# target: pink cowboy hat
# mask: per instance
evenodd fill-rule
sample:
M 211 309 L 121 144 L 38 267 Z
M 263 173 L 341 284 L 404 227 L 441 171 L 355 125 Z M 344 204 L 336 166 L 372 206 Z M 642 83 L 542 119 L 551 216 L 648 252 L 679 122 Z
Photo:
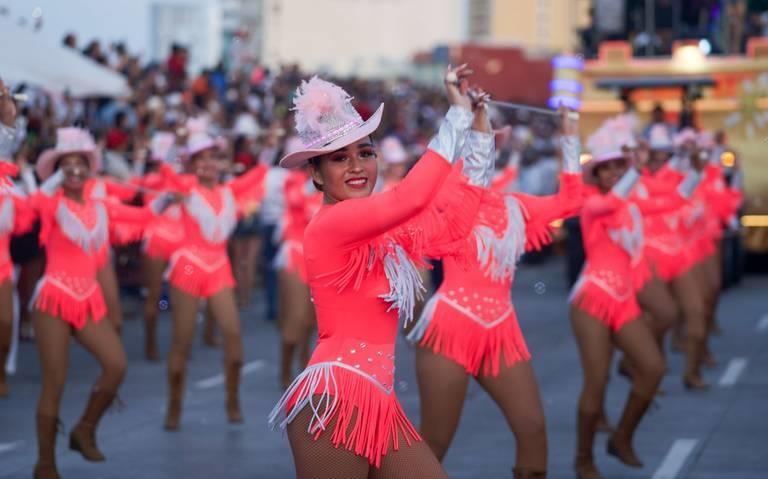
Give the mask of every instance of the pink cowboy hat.
M 190 118 L 186 124 L 186 128 L 189 134 L 184 151 L 184 158 L 189 160 L 193 156 L 205 150 L 212 149 L 223 151 L 226 150 L 226 143 L 224 139 L 220 137 L 214 137 L 209 134 L 209 125 L 206 119 L 202 118 Z
M 303 81 L 298 89 L 294 103 L 297 133 L 303 144 L 302 148 L 283 157 L 280 161 L 280 166 L 286 168 L 295 168 L 305 165 L 311 158 L 341 149 L 373 133 L 378 127 L 381 121 L 384 104 L 380 105 L 376 111 L 368 120 L 364 121 L 351 103 L 352 98 L 341 87 L 313 76 L 309 81 Z
M 101 153 L 89 132 L 80 128 L 69 127 L 57 129 L 57 139 L 55 147 L 47 150 L 42 153 L 38 159 L 35 168 L 38 175 L 42 181 L 51 176 L 58 160 L 63 156 L 70 154 L 79 154 L 84 156 L 88 161 L 91 174 L 97 172 L 101 166 Z
M 630 147 L 636 144 L 632 131 L 625 122 L 613 118 L 608 120 L 596 131 L 587 139 L 587 146 L 591 153 L 591 157 L 586 163 L 582 165 L 583 177 L 584 182 L 588 184 L 594 184 L 596 181 L 594 174 L 595 167 L 606 162 L 625 158 L 625 148 Z
M 380 145 L 380 149 L 384 162 L 388 164 L 400 164 L 405 162 L 409 156 L 401 141 L 397 138 L 393 136 L 390 136 L 383 139 Z
M 657 151 L 672 152 L 674 146 L 673 141 L 672 134 L 668 126 L 660 124 L 653 125 L 648 133 L 649 150 Z

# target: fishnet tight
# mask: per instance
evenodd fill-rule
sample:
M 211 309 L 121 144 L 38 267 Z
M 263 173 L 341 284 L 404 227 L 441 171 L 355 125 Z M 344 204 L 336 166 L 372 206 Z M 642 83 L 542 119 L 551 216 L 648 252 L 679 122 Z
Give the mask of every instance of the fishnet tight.
M 423 479 L 447 479 L 447 475 L 428 447 L 424 442 L 412 442 L 410 447 L 402 436 L 399 439 L 400 448 L 396 451 L 390 450 L 382 459 L 380 468 L 371 466 L 367 458 L 356 455 L 342 446 L 337 447 L 332 444 L 330 431 L 335 428 L 335 420 L 331 421 L 324 433 L 316 440 L 307 431 L 312 414 L 311 409 L 306 408 L 287 426 L 287 433 L 294 458 L 297 479 L 410 479 L 416 477 Z

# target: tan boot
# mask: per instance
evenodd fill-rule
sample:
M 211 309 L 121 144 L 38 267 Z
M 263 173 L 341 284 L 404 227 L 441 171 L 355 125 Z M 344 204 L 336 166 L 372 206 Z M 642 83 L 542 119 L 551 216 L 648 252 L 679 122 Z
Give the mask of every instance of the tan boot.
M 239 397 L 239 390 L 242 362 L 240 361 L 232 361 L 227 363 L 225 367 L 226 399 L 226 412 L 230 423 L 243 423 L 243 418 L 240 408 Z
M 56 466 L 55 453 L 56 436 L 58 429 L 58 418 L 41 415 L 36 415 L 36 423 L 38 447 L 38 458 L 34 470 L 34 479 L 61 479 Z
M 700 367 L 705 347 L 705 341 L 697 338 L 688 338 L 687 343 L 686 369 L 683 378 L 683 382 L 686 389 L 700 391 L 709 389 L 709 385 L 701 378 Z
M 528 469 L 518 468 L 517 467 L 513 469 L 513 479 L 546 479 L 547 475 L 547 471 L 533 471 Z
M 115 395 L 113 392 L 98 390 L 94 390 L 91 394 L 86 408 L 82 417 L 70 434 L 70 449 L 81 453 L 84 459 L 94 462 L 101 462 L 106 459 L 97 446 L 95 434 L 98 424 L 106 411 L 113 402 Z
M 601 414 L 596 415 L 594 414 L 579 412 L 577 418 L 577 438 L 576 457 L 574 465 L 574 470 L 578 479 L 603 479 L 594 463 L 593 450 L 594 439 Z
M 7 357 L 9 353 L 10 348 L 6 345 L 0 344 L 0 398 L 5 398 L 9 395 L 9 391 L 7 381 L 5 367 Z
M 615 431 L 608 441 L 607 446 L 607 453 L 616 457 L 625 464 L 634 467 L 643 467 L 642 463 L 635 454 L 632 444 L 632 439 L 635 431 L 651 403 L 651 399 L 642 397 L 634 392 L 630 392 L 624 411 Z
M 157 316 L 153 317 L 145 317 L 145 356 L 147 360 L 154 362 L 159 360 L 160 358 L 157 345 Z
M 182 407 L 182 403 L 184 392 L 184 384 L 185 380 L 183 372 L 176 372 L 172 373 L 169 373 L 168 381 L 169 385 L 169 402 L 164 426 L 167 431 L 175 431 L 179 429 Z

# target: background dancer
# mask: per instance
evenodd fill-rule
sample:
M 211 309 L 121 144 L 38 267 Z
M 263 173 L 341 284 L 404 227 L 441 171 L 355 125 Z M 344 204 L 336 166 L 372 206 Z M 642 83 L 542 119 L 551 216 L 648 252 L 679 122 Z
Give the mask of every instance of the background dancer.
M 42 386 L 37 409 L 38 459 L 34 474 L 37 479 L 59 478 L 55 461 L 55 441 L 58 427 L 60 403 L 66 381 L 70 337 L 74 336 L 100 363 L 102 371 L 94 386 L 82 417 L 70 434 L 70 448 L 79 452 L 89 461 L 104 461 L 104 456 L 96 445 L 95 431 L 103 415 L 114 399 L 125 375 L 126 361 L 124 349 L 114 326 L 103 318 L 107 315 L 106 306 L 97 278 L 100 257 L 108 247 L 109 221 L 144 224 L 151 218 L 148 210 L 131 208 L 112 201 L 95 199 L 86 192 L 87 178 L 98 170 L 101 156 L 87 131 L 74 128 L 65 128 L 58 131 L 56 147 L 43 153 L 36 164 L 37 174 L 45 181 L 32 202 L 42 221 L 41 241 L 47 248 L 46 272 L 38 284 L 31 306 L 35 312 L 36 340 L 42 368 Z
M 602 408 L 614 343 L 628 357 L 636 368 L 630 393 L 621 418 L 608 442 L 608 452 L 632 467 L 643 467 L 633 450 L 632 439 L 635 431 L 651 402 L 665 370 L 664 360 L 646 323 L 638 320 L 641 312 L 635 297 L 634 272 L 642 261 L 642 221 L 638 209 L 626 201 L 639 177 L 636 165 L 629 165 L 622 149 L 633 142 L 632 132 L 614 127 L 615 123 L 606 123 L 587 141 L 593 157 L 584 165 L 584 182 L 596 185 L 596 191 L 585 200 L 581 216 L 586 263 L 571 295 L 571 322 L 580 353 L 584 382 L 578 405 L 578 422 L 575 470 L 579 479 L 596 479 L 601 477 L 594 463 L 592 451 L 597 422 Z
M 545 478 L 547 468 L 547 444 L 544 412 L 525 340 L 518 324 L 510 296 L 516 264 L 526 247 L 537 249 L 549 242 L 548 229 L 551 221 L 578 213 L 582 200 L 577 124 L 563 111 L 563 172 L 560 194 L 547 197 L 536 197 L 520 194 L 500 194 L 494 209 L 480 210 L 472 239 L 458 259 L 450 251 L 444 261 L 444 282 L 426 306 L 408 339 L 418 343 L 416 363 L 421 405 L 421 432 L 439 460 L 443 459 L 457 429 L 468 385 L 469 375 L 473 376 L 500 408 L 516 438 L 515 478 Z M 465 149 L 464 170 L 471 183 L 489 188 L 495 168 L 494 134 L 487 116 L 485 103 L 481 100 L 476 106 L 473 124 Z M 488 219 L 492 220 L 490 227 L 482 223 Z M 475 97 L 485 98 L 480 91 Z
M 181 219 L 184 231 L 184 243 L 171 255 L 168 275 L 173 323 L 173 341 L 168 359 L 169 398 L 165 424 L 167 430 L 179 429 L 185 384 L 186 367 L 194 334 L 200 300 L 205 300 L 212 316 L 218 324 L 223 337 L 227 416 L 231 423 L 243 422 L 239 399 L 240 376 L 242 364 L 242 347 L 239 317 L 234 291 L 234 280 L 226 248 L 226 244 L 239 216 L 255 209 L 262 195 L 263 168 L 254 168 L 247 173 L 226 183 L 220 184 L 221 174 L 226 160 L 220 144 L 198 125 L 196 131 L 191 131 L 186 150 L 188 168 L 192 175 L 174 175 L 166 168 L 173 191 L 184 196 Z

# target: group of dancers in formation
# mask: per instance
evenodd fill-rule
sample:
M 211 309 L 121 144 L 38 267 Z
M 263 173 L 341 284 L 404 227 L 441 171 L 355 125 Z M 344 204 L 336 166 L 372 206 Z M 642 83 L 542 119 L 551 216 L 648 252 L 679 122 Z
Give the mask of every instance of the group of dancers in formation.
M 586 140 L 590 155 L 582 155 L 576 113 L 562 109 L 560 190 L 556 195 L 538 197 L 514 192 L 515 163 L 497 169 L 496 139 L 488 114 L 488 94 L 469 86 L 471 70 L 465 65 L 447 70 L 444 85 L 450 107 L 427 150 L 406 175 L 388 173 L 382 183 L 378 155 L 387 154 L 396 173 L 406 156 L 395 140 L 387 139 L 378 149 L 372 138 L 382 118 L 384 104 L 363 121 L 343 88 L 316 77 L 302 83 L 294 99 L 296 136 L 288 141 L 279 166 L 290 170 L 277 188 L 283 211 L 275 268 L 279 271 L 282 397 L 269 416 L 269 425 L 285 427 L 299 478 L 444 478 L 442 462 L 456 431 L 471 376 L 498 405 L 516 439 L 515 479 L 546 478 L 548 448 L 544 411 L 529 352 L 510 296 L 516 265 L 523 253 L 548 245 L 554 220 L 580 215 L 587 262 L 569 298 L 571 323 L 581 357 L 584 381 L 579 403 L 575 474 L 582 479 L 600 478 L 592 453 L 595 433 L 609 431 L 607 452 L 629 466 L 642 467 L 632 445 L 633 435 L 659 389 L 665 371 L 664 340 L 670 330 L 682 341 L 687 357 L 683 381 L 686 389 L 706 389 L 700 368 L 706 363 L 720 286 L 718 239 L 732 221 L 741 200 L 739 171 L 725 178 L 712 136 L 686 129 L 674 135 L 662 124 L 640 138 L 629 114 L 607 121 Z M 115 399 L 127 368 L 120 336 L 119 300 L 109 246 L 141 240 L 152 276 L 146 311 L 147 356 L 155 356 L 156 301 L 164 276 L 170 285 L 173 338 L 167 362 L 168 400 L 165 429 L 180 429 L 186 370 L 198 309 L 204 300 L 223 337 L 227 416 L 230 422 L 242 422 L 238 393 L 243 353 L 233 274 L 225 246 L 239 218 L 254 214 L 271 191 L 269 166 L 260 165 L 234 178 L 222 180 L 228 161 L 225 147 L 202 120 L 189 121 L 187 138 L 157 132 L 146 162 L 137 158 L 143 172 L 128 182 L 99 177 L 100 154 L 89 132 L 75 128 L 58 129 L 56 146 L 40 155 L 34 168 L 1 162 L 0 233 L 0 362 L 5 359 L 11 335 L 12 267 L 8 253 L 10 236 L 28 231 L 37 220 L 48 261 L 31 301 L 43 385 L 36 410 L 38 449 L 35 479 L 58 479 L 55 451 L 61 396 L 66 382 L 68 346 L 74 336 L 102 365 L 81 420 L 70 431 L 69 446 L 90 461 L 104 461 L 95 436 L 100 419 Z M 401 319 L 408 339 L 415 347 L 421 410 L 419 429 L 408 420 L 395 395 L 395 344 Z M 606 421 L 603 404 L 614 345 L 624 354 L 619 369 L 633 383 L 622 414 L 614 428 Z M 9 159 L 18 135 L 13 129 L 14 104 L 1 84 L 0 157 Z M 443 260 L 444 280 L 426 302 L 423 275 L 431 260 Z M 139 194 L 145 199 L 141 208 L 125 204 Z M 310 338 L 316 326 L 319 338 L 310 356 Z M 297 354 L 302 370 L 295 378 L 291 369 Z M 9 393 L 2 376 L 0 395 Z

